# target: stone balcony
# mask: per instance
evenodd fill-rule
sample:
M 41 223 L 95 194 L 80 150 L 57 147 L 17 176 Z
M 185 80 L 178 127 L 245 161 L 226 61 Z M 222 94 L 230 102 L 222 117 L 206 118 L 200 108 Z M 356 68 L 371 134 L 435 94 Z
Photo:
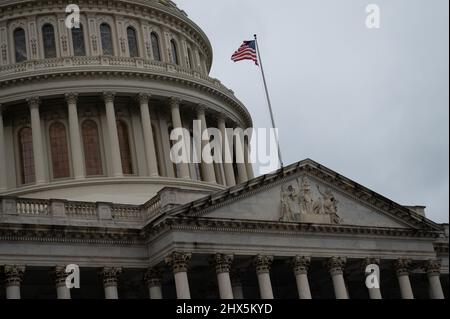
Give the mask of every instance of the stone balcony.
M 158 194 L 143 205 L 129 205 L 101 202 L 90 202 L 72 201 L 57 199 L 37 199 L 13 197 L 8 196 L 0 197 L 0 221 L 13 224 L 20 223 L 26 224 L 47 225 L 95 226 L 100 227 L 124 227 L 134 229 L 140 229 L 145 225 L 162 215 L 167 211 L 180 206 L 207 196 L 208 192 L 196 191 L 189 191 L 172 188 L 163 188 Z

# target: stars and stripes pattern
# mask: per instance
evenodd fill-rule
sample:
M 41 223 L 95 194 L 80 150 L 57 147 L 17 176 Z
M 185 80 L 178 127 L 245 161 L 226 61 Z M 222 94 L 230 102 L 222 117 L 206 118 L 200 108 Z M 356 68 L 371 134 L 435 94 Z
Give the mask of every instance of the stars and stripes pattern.
M 258 60 L 256 46 L 256 41 L 252 40 L 253 41 L 244 41 L 242 45 L 240 47 L 231 57 L 232 61 L 236 62 L 244 60 L 250 60 L 254 61 L 257 66 L 258 64 Z

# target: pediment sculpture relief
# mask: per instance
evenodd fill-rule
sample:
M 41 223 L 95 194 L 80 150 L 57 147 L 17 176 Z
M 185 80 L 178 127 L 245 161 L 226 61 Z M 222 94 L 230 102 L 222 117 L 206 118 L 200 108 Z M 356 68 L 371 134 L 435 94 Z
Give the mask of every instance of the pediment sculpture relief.
M 280 221 L 293 222 L 327 223 L 340 224 L 342 221 L 338 214 L 338 202 L 333 193 L 329 188 L 321 189 L 319 185 L 316 185 L 317 195 L 315 195 L 310 181 L 306 176 L 299 181 L 294 182 L 283 186 L 281 192 L 281 214 Z

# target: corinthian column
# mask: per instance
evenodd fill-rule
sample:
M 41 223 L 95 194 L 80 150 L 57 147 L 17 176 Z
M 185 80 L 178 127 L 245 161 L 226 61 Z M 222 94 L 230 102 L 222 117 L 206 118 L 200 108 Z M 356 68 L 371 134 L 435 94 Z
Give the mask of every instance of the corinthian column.
M 39 111 L 40 101 L 39 97 L 33 97 L 27 100 L 30 108 L 31 120 L 32 136 L 33 148 L 34 162 L 35 168 L 36 184 L 42 184 L 46 182 L 45 173 L 45 164 L 43 146 L 42 136 L 41 123 Z
M 78 94 L 72 93 L 65 95 L 66 101 L 68 105 L 68 113 L 71 151 L 73 167 L 74 169 L 74 175 L 76 179 L 81 179 L 85 178 L 84 163 L 80 131 L 77 109 L 77 104 Z
M 426 262 L 424 266 L 424 270 L 426 271 L 428 277 L 430 298 L 433 299 L 444 299 L 444 295 L 441 282 L 440 280 L 441 266 L 441 261 L 439 260 L 431 260 L 427 262 Z
M 230 271 L 233 260 L 233 255 L 216 254 L 214 259 L 216 270 L 219 289 L 220 297 L 222 299 L 233 299 L 233 291 L 230 278 Z
M 183 129 L 180 112 L 179 106 L 180 102 L 180 99 L 175 98 L 171 98 L 170 102 L 173 128 L 176 129 Z M 183 161 L 182 163 L 176 165 L 179 167 L 181 176 L 176 176 L 180 178 L 188 179 L 190 178 L 189 167 L 187 162 Z M 180 142 L 184 143 L 185 150 L 189 149 L 188 148 L 186 142 L 186 135 L 185 137 L 183 133 L 182 139 L 176 142 Z M 188 158 L 187 153 L 185 157 L 187 160 Z
M 336 299 L 349 299 L 343 275 L 343 273 L 346 263 L 346 258 L 337 257 L 333 257 L 328 260 L 327 264 L 330 274 L 332 278 Z
M 111 161 L 113 172 L 113 177 L 123 177 L 123 173 L 119 141 L 118 135 L 116 118 L 114 104 L 114 98 L 115 94 L 112 92 L 104 92 L 103 96 L 105 103 L 106 114 L 108 130 L 110 151 L 111 151 Z
M 231 282 L 232 286 L 233 294 L 234 299 L 244 299 L 243 285 L 242 278 L 242 274 L 240 270 L 236 270 L 231 273 Z
M 25 270 L 25 266 L 15 265 L 6 265 L 4 268 L 5 281 L 6 293 L 6 299 L 21 299 L 20 288 L 23 277 Z
M 215 172 L 214 168 L 213 163 L 206 163 L 203 158 L 203 152 L 205 148 L 209 143 L 209 137 L 208 140 L 204 140 L 203 137 L 204 132 L 208 130 L 207 121 L 206 123 L 205 107 L 201 106 L 198 107 L 197 115 L 198 119 L 201 123 L 201 130 L 202 134 L 201 145 L 201 154 L 197 154 L 200 156 L 201 160 L 201 168 L 202 174 L 204 181 L 208 182 L 209 183 L 217 183 L 216 181 Z
M 371 265 L 375 265 L 379 267 L 380 263 L 379 259 L 372 258 L 368 258 L 363 261 L 362 265 L 363 267 L 363 271 L 366 276 L 370 275 L 374 276 L 375 274 L 377 277 L 377 282 L 379 286 L 381 284 L 380 280 L 379 273 L 373 274 L 367 274 L 366 272 L 367 266 Z M 367 286 L 370 299 L 382 299 L 381 291 L 379 287 L 368 287 Z
M 174 252 L 166 258 L 166 263 L 172 268 L 174 275 L 176 290 L 178 299 L 191 299 L 190 292 L 189 283 L 187 273 L 188 267 L 191 260 L 192 255 L 190 253 Z
M 7 186 L 6 178 L 7 174 L 6 167 L 6 156 L 5 149 L 4 130 L 3 117 L 2 113 L 3 111 L 1 103 L 0 106 L 0 177 L 0 191 L 6 190 Z
M 142 93 L 138 95 L 138 100 L 140 104 L 141 118 L 143 130 L 145 151 L 146 153 L 147 166 L 149 171 L 150 176 L 154 177 L 159 176 L 158 167 L 158 163 L 156 154 L 155 145 L 149 109 L 149 103 L 150 95 Z
M 71 293 L 69 287 L 68 289 L 66 283 L 67 275 L 68 275 L 65 271 L 66 267 L 62 266 L 56 266 L 54 270 L 55 284 L 57 292 L 57 299 L 71 299 Z
M 222 152 L 223 158 L 222 156 L 224 170 L 225 174 L 226 186 L 231 187 L 235 186 L 236 184 L 235 176 L 233 167 L 232 162 L 233 162 L 232 151 L 230 144 L 231 142 L 226 134 L 226 129 L 225 116 L 222 114 L 220 114 L 218 120 L 218 127 L 221 133 L 222 137 Z
M 105 299 L 118 299 L 118 279 L 120 275 L 122 272 L 122 268 L 106 267 L 101 271 L 101 274 L 103 282 L 105 295 Z
M 410 268 L 412 263 L 413 262 L 409 259 L 398 259 L 394 264 L 394 266 L 396 270 L 397 277 L 399 282 L 401 295 L 402 299 L 414 299 L 414 297 L 409 277 Z
M 310 257 L 301 256 L 297 256 L 293 258 L 292 263 L 296 279 L 299 297 L 301 299 L 312 299 L 310 289 L 308 278 L 308 271 L 310 263 Z
M 236 135 L 236 145 L 235 143 L 236 159 L 237 163 L 236 164 L 238 172 L 238 181 L 239 183 L 243 183 L 248 181 L 247 168 L 247 166 L 245 162 L 245 139 L 244 135 Z
M 162 275 L 161 271 L 157 268 L 153 267 L 154 268 L 149 268 L 146 273 L 144 278 L 148 286 L 150 299 L 154 299 L 156 300 L 163 299 L 161 279 Z
M 255 259 L 255 263 L 258 280 L 260 292 L 261 299 L 274 299 L 270 276 L 270 270 L 273 260 L 273 256 L 266 256 L 258 255 Z

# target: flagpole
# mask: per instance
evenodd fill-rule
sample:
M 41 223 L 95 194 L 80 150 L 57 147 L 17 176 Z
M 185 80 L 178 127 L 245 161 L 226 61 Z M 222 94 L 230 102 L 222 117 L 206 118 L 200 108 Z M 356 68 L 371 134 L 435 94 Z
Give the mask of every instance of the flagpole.
M 280 163 L 282 169 L 284 165 L 282 158 L 278 134 L 276 128 L 271 102 L 266 79 L 265 75 L 262 61 L 258 43 L 257 35 L 256 34 L 254 35 L 257 52 L 259 62 L 263 80 L 266 96 L 269 109 L 271 118 L 272 126 L 274 130 L 275 139 L 277 144 L 278 152 L 278 156 Z

